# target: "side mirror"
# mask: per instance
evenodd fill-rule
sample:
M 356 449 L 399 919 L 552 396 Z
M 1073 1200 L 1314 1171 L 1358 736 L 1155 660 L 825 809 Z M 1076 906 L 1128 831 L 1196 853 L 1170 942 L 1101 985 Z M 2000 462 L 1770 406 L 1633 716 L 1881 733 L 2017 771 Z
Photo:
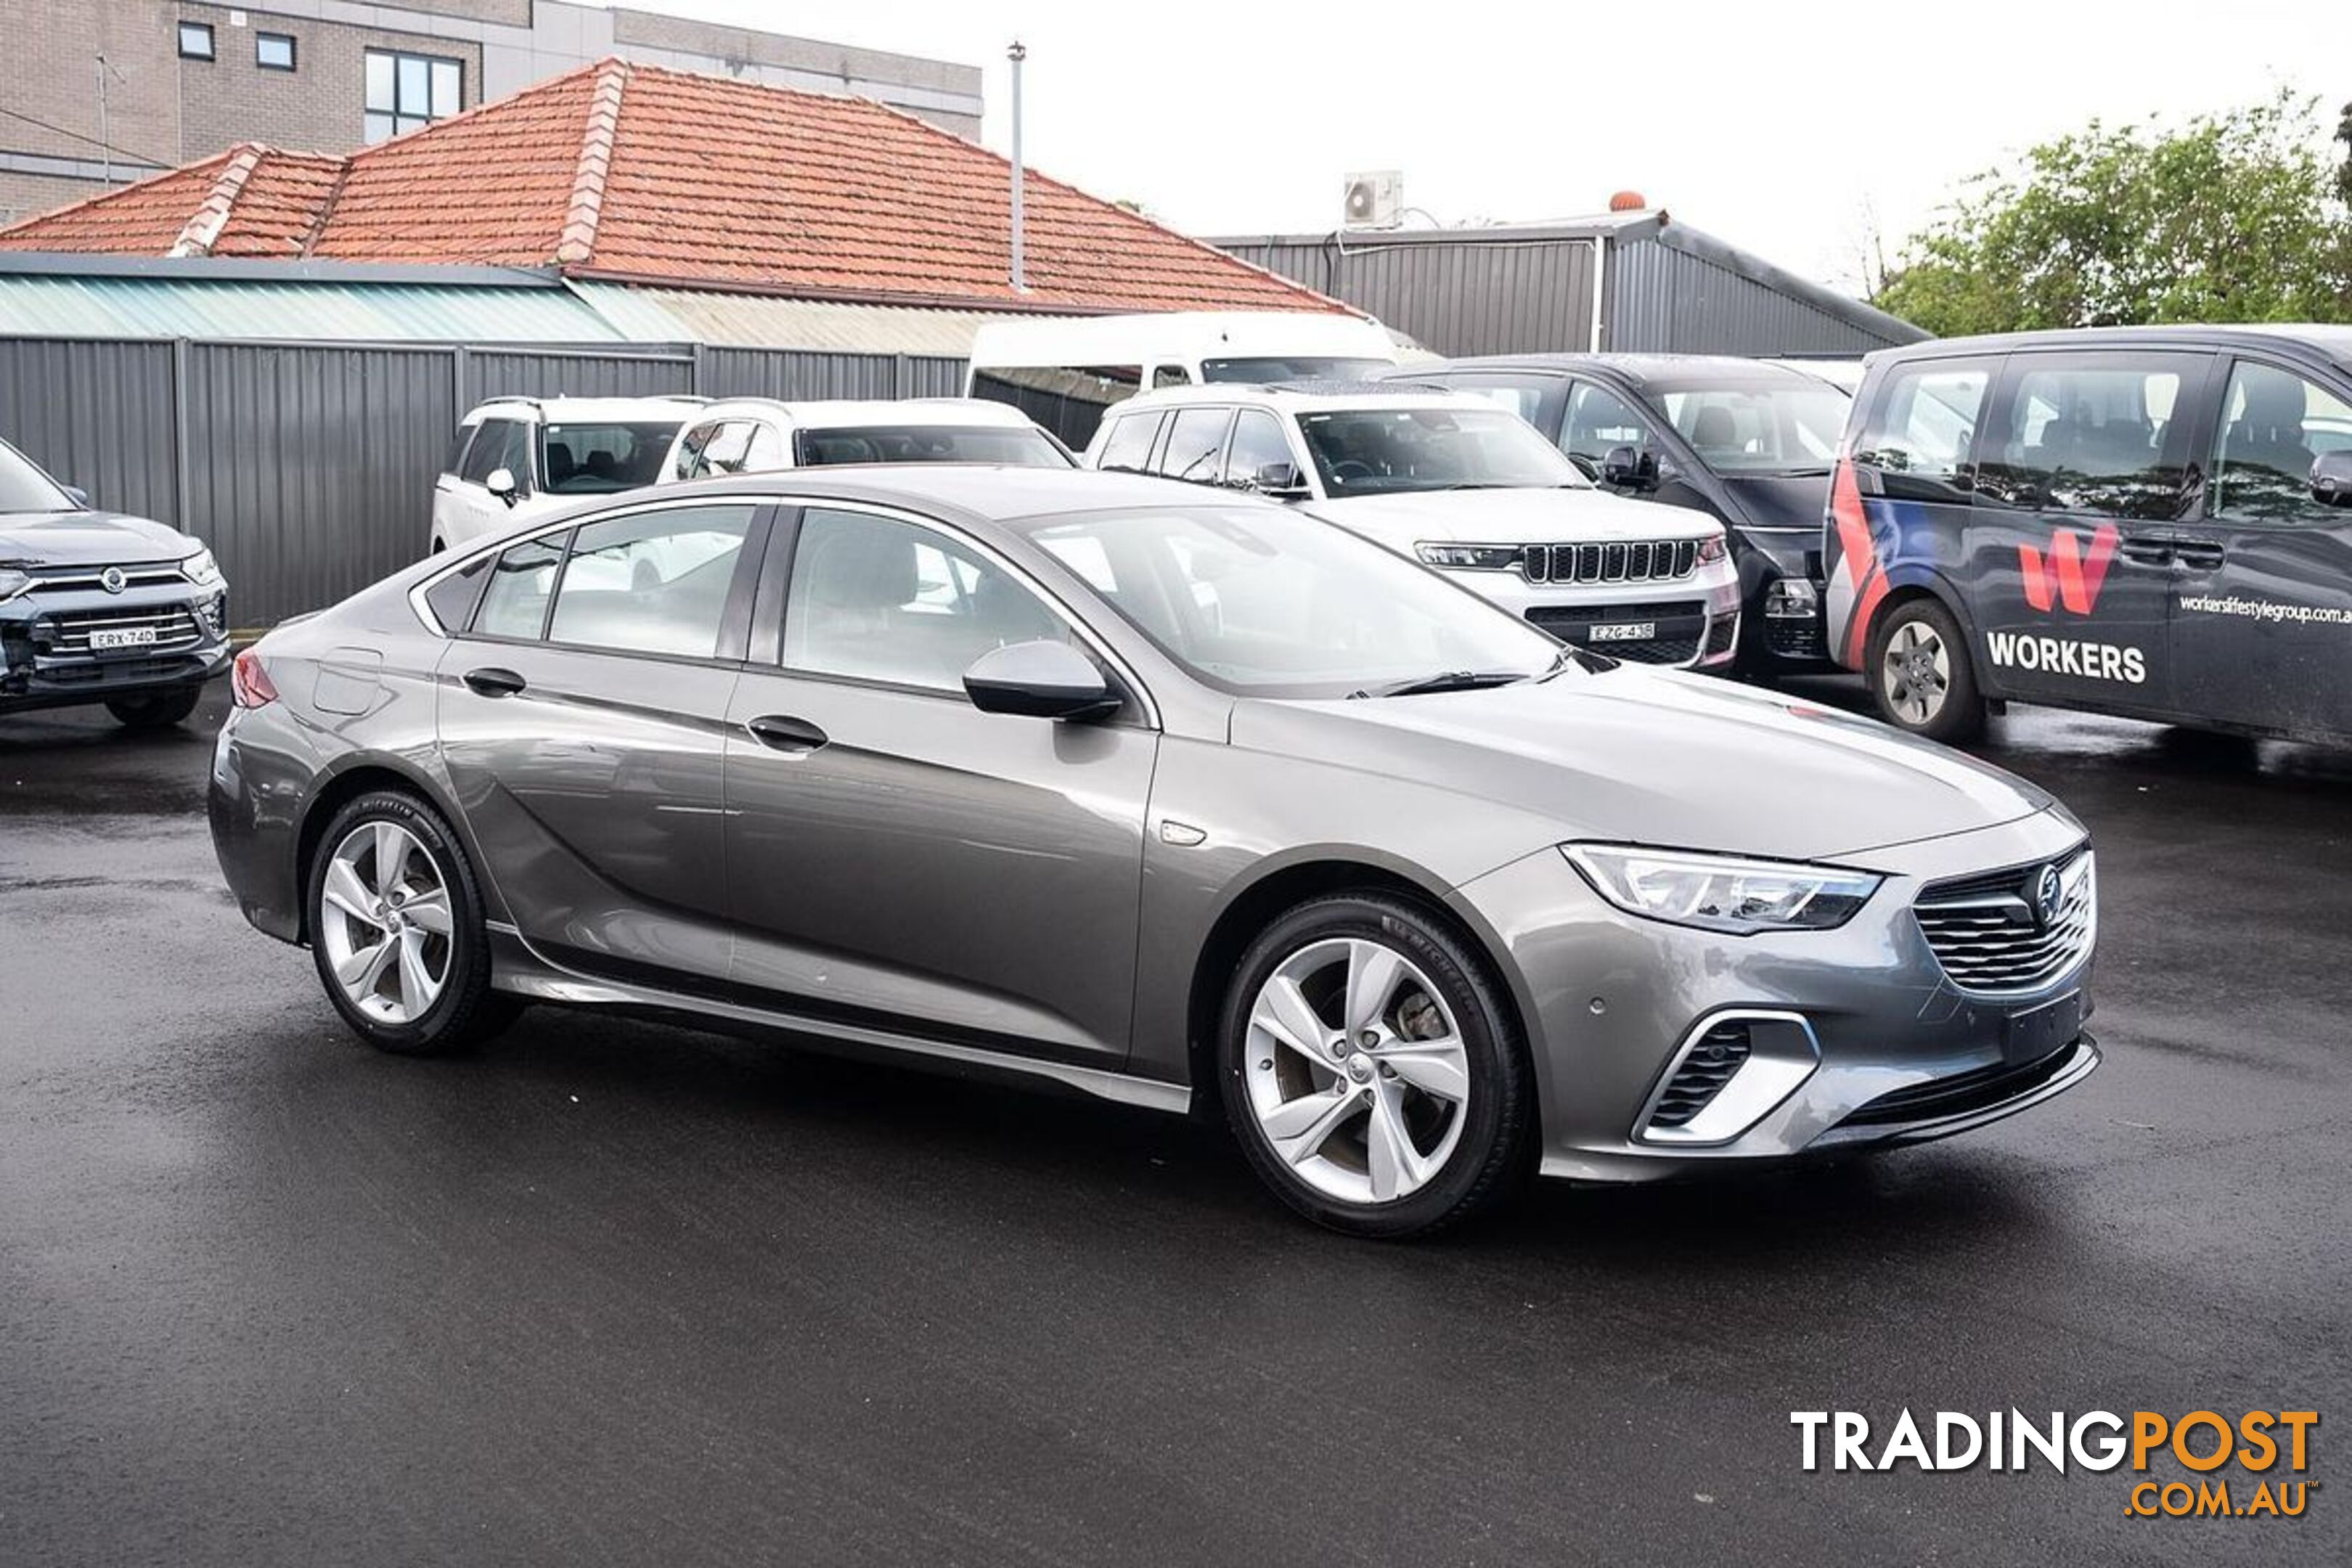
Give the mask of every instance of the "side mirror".
M 486 489 L 510 507 L 516 504 L 518 499 L 516 479 L 510 469 L 502 467 L 492 469 L 485 480 Z
M 1657 471 L 1656 458 L 1631 445 L 1619 445 L 1609 449 L 1602 461 L 1601 478 L 1602 482 L 1612 487 L 1630 489 L 1645 488 L 1655 481 Z
M 1260 466 L 1249 486 L 1258 493 L 1276 499 L 1299 499 L 1307 496 L 1307 489 L 1302 475 L 1294 463 L 1278 461 Z
M 981 711 L 1074 721 L 1100 719 L 1117 710 L 1120 701 L 1092 660 L 1067 643 L 1048 638 L 1003 646 L 982 655 L 961 678 L 968 698 Z
M 60 488 L 76 507 L 81 510 L 91 510 L 90 495 L 84 489 L 72 485 L 61 485 Z
M 2315 499 L 2324 504 L 2340 507 L 2352 506 L 2352 450 L 2322 453 L 2314 462 L 2309 478 L 2310 491 Z

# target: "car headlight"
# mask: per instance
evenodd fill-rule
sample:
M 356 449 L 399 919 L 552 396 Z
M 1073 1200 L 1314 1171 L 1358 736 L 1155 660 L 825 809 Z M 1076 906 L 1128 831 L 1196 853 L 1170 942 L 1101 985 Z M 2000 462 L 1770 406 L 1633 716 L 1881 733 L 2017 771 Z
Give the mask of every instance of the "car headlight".
M 1415 552 L 1423 563 L 1444 568 L 1479 570 L 1509 570 L 1518 566 L 1523 553 L 1523 547 L 1464 544 L 1423 542 L 1415 543 Z
M 13 598 L 29 587 L 33 580 L 28 574 L 11 569 L 0 569 L 0 603 L 4 603 Z
M 1696 561 L 1703 565 L 1723 560 L 1728 552 L 1725 536 L 1719 533 L 1701 539 L 1696 552 Z
M 179 564 L 184 575 L 199 586 L 215 587 L 224 585 L 225 579 L 213 554 L 208 548 L 200 547 L 195 553 L 184 559 Z
M 1840 868 L 1618 845 L 1573 844 L 1561 846 L 1563 853 L 1603 898 L 1629 913 L 1666 922 L 1742 935 L 1778 931 L 1826 930 L 1843 925 L 1857 912 L 1885 879 L 1873 873 Z

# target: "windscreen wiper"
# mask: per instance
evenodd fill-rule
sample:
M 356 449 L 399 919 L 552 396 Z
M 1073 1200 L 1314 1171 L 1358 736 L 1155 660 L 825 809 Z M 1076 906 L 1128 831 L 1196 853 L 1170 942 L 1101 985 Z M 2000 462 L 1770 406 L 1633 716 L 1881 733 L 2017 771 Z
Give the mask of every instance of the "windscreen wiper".
M 1373 689 L 1360 689 L 1349 693 L 1349 699 L 1385 698 L 1482 689 L 1515 683 L 1528 678 L 1524 671 L 1481 671 L 1457 670 L 1440 672 Z

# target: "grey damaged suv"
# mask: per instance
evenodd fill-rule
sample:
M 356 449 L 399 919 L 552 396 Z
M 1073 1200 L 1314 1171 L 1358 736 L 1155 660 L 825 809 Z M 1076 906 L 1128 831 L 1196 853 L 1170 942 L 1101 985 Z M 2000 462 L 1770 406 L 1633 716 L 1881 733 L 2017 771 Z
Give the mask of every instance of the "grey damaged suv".
M 1742 689 L 1576 651 L 1393 553 L 1271 503 L 1124 475 L 932 468 L 767 475 L 637 493 L 405 572 L 246 651 L 213 765 L 210 821 L 226 878 L 255 926 L 312 950 L 326 993 L 360 1036 L 393 1052 L 436 1052 L 490 1034 L 523 1001 L 636 1010 L 1064 1086 L 1150 1108 L 1221 1110 L 1257 1173 L 1295 1209 L 1357 1234 L 1411 1235 L 1470 1213 L 1527 1173 L 1626 1181 L 1944 1136 L 2013 1112 L 2081 1082 L 2098 1059 L 2083 1028 L 2095 921 L 2092 857 L 2081 825 L 2032 785 L 1874 724 Z
M 127 727 L 153 728 L 176 724 L 194 710 L 205 681 L 229 669 L 227 586 L 207 548 L 160 522 L 91 510 L 79 493 L 60 485 L 6 443 L 0 441 L 0 713 L 100 702 Z

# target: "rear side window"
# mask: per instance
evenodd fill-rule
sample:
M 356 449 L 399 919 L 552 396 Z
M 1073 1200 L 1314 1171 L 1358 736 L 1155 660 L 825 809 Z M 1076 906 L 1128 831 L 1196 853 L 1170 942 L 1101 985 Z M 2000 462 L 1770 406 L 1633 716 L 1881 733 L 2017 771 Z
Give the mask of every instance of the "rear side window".
M 1980 443 L 1976 490 L 1980 499 L 2016 508 L 2158 521 L 2178 518 L 2184 508 L 2189 404 L 2210 362 L 2199 354 L 2101 353 L 2012 355 L 2004 376 L 2003 393 Z
M 1225 432 L 1233 411 L 1220 407 L 1188 407 L 1176 411 L 1159 470 L 1164 477 L 1198 482 L 1213 482 L 1219 478 Z
M 715 658 L 729 595 L 755 508 L 746 503 L 665 509 L 604 520 L 578 529 L 558 590 L 549 636 L 551 641 L 575 647 L 705 658 Z
M 1147 471 L 1151 449 L 1163 417 L 1157 413 L 1130 415 L 1112 422 L 1097 467 L 1104 469 L 1136 472 Z
M 1853 461 L 1878 473 L 1881 493 L 1895 498 L 1967 504 L 1969 482 L 1964 475 L 1993 372 L 1992 362 L 1928 362 L 1898 365 L 1890 371 L 1876 403 L 1876 412 L 1856 444 Z
M 483 555 L 440 580 L 425 592 L 425 598 L 436 619 L 446 631 L 454 634 L 467 631 L 488 574 L 492 558 Z
M 535 640 L 542 637 L 549 601 L 569 533 L 561 533 L 551 537 L 522 542 L 509 548 L 498 558 L 475 622 L 474 630 L 483 636 Z

